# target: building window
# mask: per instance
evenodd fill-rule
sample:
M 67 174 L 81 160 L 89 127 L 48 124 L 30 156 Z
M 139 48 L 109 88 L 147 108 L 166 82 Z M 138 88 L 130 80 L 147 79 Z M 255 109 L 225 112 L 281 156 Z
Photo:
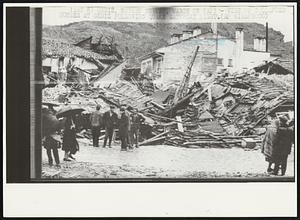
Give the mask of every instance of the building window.
M 145 74 L 146 73 L 148 75 L 150 75 L 152 70 L 151 61 L 150 60 L 146 62 Z
M 147 63 L 145 62 L 143 62 L 142 65 L 142 73 L 144 73 L 145 72 L 147 67 Z
M 161 70 L 162 62 L 162 58 L 158 58 L 157 60 L 156 58 L 155 67 L 155 75 L 157 76 L 161 76 Z
M 212 72 L 216 71 L 217 61 L 216 57 L 203 57 L 202 60 L 201 71 L 204 72 Z
M 221 58 L 217 58 L 217 65 L 222 65 L 223 67 L 223 59 Z
M 228 67 L 233 67 L 233 61 L 234 60 L 230 59 L 228 61 Z
M 64 57 L 59 57 L 59 63 L 58 64 L 59 68 L 63 67 L 64 65 Z
M 215 58 L 211 57 L 203 57 L 203 63 L 207 66 L 214 66 L 215 64 Z

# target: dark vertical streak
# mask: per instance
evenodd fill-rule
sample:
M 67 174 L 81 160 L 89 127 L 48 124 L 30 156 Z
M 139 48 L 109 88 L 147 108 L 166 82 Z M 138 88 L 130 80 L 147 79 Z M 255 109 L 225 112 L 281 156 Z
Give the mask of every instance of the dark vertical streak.
M 32 76 L 31 89 L 31 115 L 32 129 L 33 135 L 31 140 L 33 145 L 32 148 L 32 163 L 34 164 L 31 175 L 32 178 L 41 178 L 41 149 L 42 151 L 41 142 L 41 93 L 42 85 L 36 82 L 42 82 L 42 71 L 41 48 L 42 24 L 42 8 L 34 8 L 36 9 L 31 9 L 33 13 L 32 20 L 31 24 L 34 25 L 34 32 L 30 33 L 34 35 L 29 37 L 33 38 L 32 39 L 33 45 L 31 45 L 33 50 L 33 62 L 34 66 L 32 68 L 33 71 L 31 72 Z
M 29 133 L 30 129 L 29 86 L 30 77 L 29 72 L 29 8 L 13 7 L 6 9 L 6 101 L 6 151 L 6 179 L 8 183 L 24 182 L 28 181 L 30 170 L 30 137 Z

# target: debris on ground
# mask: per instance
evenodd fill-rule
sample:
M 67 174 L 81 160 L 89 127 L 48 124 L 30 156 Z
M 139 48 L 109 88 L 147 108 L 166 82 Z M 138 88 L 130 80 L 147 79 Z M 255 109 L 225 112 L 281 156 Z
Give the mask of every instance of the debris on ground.
M 175 146 L 194 148 L 207 147 L 214 147 L 229 148 L 233 146 L 248 148 L 255 148 L 256 144 L 261 142 L 265 127 L 264 119 L 275 114 L 282 109 L 294 109 L 294 96 L 293 85 L 290 81 L 292 73 L 275 62 L 269 62 L 242 73 L 231 75 L 217 75 L 214 80 L 205 86 L 198 82 L 190 83 L 190 75 L 197 48 L 180 84 L 162 84 L 146 75 L 138 74 L 139 67 L 129 68 L 123 61 L 123 66 L 119 66 L 120 60 L 116 62 L 112 60 L 108 61 L 104 59 L 101 53 L 97 55 L 91 51 L 86 52 L 82 57 L 89 66 L 96 66 L 96 70 L 85 70 L 75 66 L 76 62 L 70 63 L 74 66 L 67 68 L 67 74 L 76 71 L 77 75 L 88 76 L 88 79 L 82 77 L 73 82 L 67 81 L 63 82 L 57 81 L 57 86 L 43 88 L 42 102 L 52 103 L 60 103 L 59 109 L 68 104 L 75 108 L 81 108 L 85 110 L 80 121 L 85 132 L 80 134 L 81 137 L 90 137 L 88 121 L 89 114 L 94 110 L 97 104 L 101 106 L 101 111 L 106 112 L 111 104 L 119 108 L 124 104 L 129 112 L 136 107 L 146 120 L 141 129 L 141 145 L 158 144 L 167 144 Z M 84 49 L 75 45 L 67 45 L 68 50 L 62 51 L 56 42 L 45 41 L 44 53 L 48 56 L 56 56 L 63 53 L 65 57 L 79 56 Z M 101 86 L 101 77 L 110 74 L 111 71 L 119 72 L 120 78 L 108 85 Z M 54 54 L 48 51 L 49 45 L 55 45 Z M 278 71 L 282 73 L 288 80 L 279 79 Z M 96 79 L 97 83 L 93 83 Z

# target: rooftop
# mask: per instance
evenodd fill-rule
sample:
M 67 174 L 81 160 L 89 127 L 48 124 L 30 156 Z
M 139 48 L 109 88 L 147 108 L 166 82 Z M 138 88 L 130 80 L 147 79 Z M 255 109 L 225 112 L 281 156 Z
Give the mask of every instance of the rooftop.
M 55 39 L 45 38 L 43 38 L 42 45 L 42 57 L 51 57 L 55 56 L 60 57 L 70 57 L 74 56 L 84 58 L 89 60 L 93 59 L 98 60 L 111 60 L 118 61 L 117 57 L 114 55 L 110 56 L 102 54 L 100 54 L 80 48 L 80 47 Z
M 142 60 L 152 57 L 157 57 L 165 55 L 163 54 L 165 53 L 161 53 L 159 52 L 154 51 L 150 53 L 143 56 L 139 57 L 140 60 Z

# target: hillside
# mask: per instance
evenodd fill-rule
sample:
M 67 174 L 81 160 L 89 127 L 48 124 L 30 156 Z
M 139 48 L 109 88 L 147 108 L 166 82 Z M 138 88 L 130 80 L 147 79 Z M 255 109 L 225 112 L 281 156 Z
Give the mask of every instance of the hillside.
M 168 41 L 172 33 L 179 33 L 185 30 L 191 29 L 196 26 L 202 27 L 202 32 L 208 31 L 211 25 L 207 23 L 196 23 L 176 24 L 168 23 L 164 24 L 160 23 L 133 23 L 93 21 L 83 21 L 61 26 L 45 26 L 43 29 L 43 37 L 46 38 L 56 39 L 70 43 L 75 43 L 93 35 L 95 42 L 100 35 L 105 35 L 114 36 L 114 37 L 119 49 L 124 56 L 128 58 L 136 58 L 168 44 Z M 265 26 L 257 23 L 218 23 L 218 32 L 223 36 L 230 37 L 234 37 L 236 27 L 244 27 L 245 48 L 249 49 L 253 48 L 253 39 L 257 36 L 265 36 Z M 292 58 L 293 47 L 292 42 L 283 43 L 284 35 L 280 32 L 269 27 L 269 49 L 271 53 L 278 54 L 282 54 L 286 58 Z

